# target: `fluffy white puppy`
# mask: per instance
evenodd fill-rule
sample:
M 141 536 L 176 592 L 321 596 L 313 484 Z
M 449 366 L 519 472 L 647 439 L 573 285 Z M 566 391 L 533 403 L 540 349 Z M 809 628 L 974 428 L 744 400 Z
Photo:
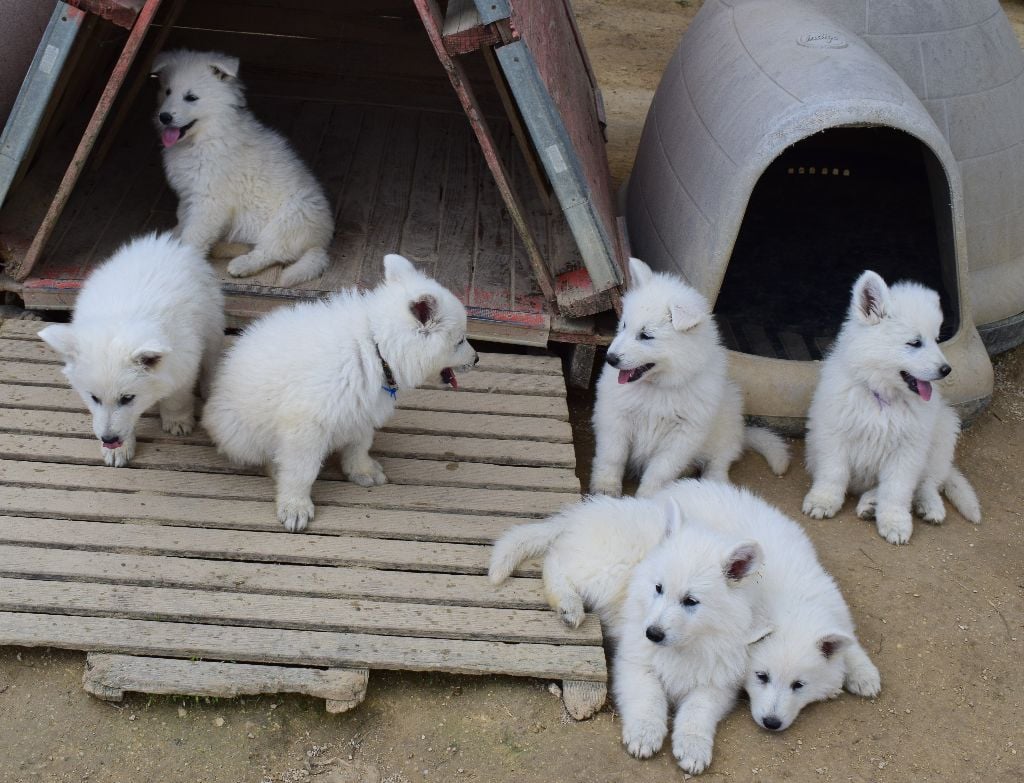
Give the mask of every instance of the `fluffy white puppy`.
M 334 231 L 333 213 L 322 188 L 282 135 L 260 123 L 247 109 L 237 58 L 218 53 L 181 50 L 160 53 L 153 64 L 153 73 L 159 77 L 160 97 L 155 121 L 163 147 L 163 163 L 168 182 L 179 197 L 176 234 L 206 255 L 217 240 L 253 244 L 253 250 L 230 261 L 227 272 L 236 277 L 251 276 L 275 264 L 289 264 L 281 273 L 279 284 L 288 287 L 320 276 L 330 262 L 326 251 Z
M 177 435 L 190 434 L 195 424 L 193 390 L 200 372 L 207 381 L 221 352 L 224 330 L 223 298 L 213 271 L 196 250 L 167 235 L 154 234 L 130 241 L 87 277 L 78 296 L 71 324 L 53 324 L 39 331 L 40 337 L 62 356 L 65 364 L 63 371 L 92 414 L 94 432 L 101 442 L 104 464 L 122 468 L 133 458 L 136 446 L 135 426 L 141 414 L 157 403 L 164 431 Z
M 605 366 L 598 381 L 593 420 L 596 444 L 591 483 L 591 492 L 620 496 L 626 467 L 641 476 L 637 496 L 649 496 L 699 463 L 705 478 L 727 481 L 729 468 L 747 445 L 763 455 L 776 475 L 787 471 L 790 457 L 784 440 L 767 429 L 743 425 L 740 388 L 728 378 L 728 360 L 706 299 L 676 276 L 655 272 L 636 258 L 630 260 L 632 284 L 623 301 L 618 333 L 608 349 Z
M 379 463 L 368 455 L 375 431 L 393 415 L 397 394 L 435 378 L 457 387 L 454 368 L 469 368 L 479 359 L 466 338 L 466 309 L 452 293 L 421 273 L 404 257 L 390 254 L 384 258 L 385 280 L 371 292 L 345 291 L 326 301 L 309 302 L 278 310 L 250 325 L 229 351 L 221 365 L 204 412 L 204 424 L 220 450 L 237 463 L 271 466 L 277 485 L 277 516 L 289 532 L 303 530 L 315 514 L 310 491 L 326 456 L 339 450 L 342 470 L 349 480 L 362 486 L 383 485 L 387 479 Z
M 968 521 L 980 523 L 981 511 L 974 490 L 952 461 L 960 428 L 958 417 L 932 383 L 948 376 L 952 370 L 937 343 L 943 317 L 937 292 L 912 282 L 901 282 L 889 288 L 880 276 L 868 270 L 855 281 L 848 316 L 825 363 L 810 407 L 806 443 L 807 465 L 814 482 L 803 503 L 803 513 L 815 518 L 832 517 L 840 510 L 848 489 L 862 494 L 856 509 L 861 518 L 874 518 L 879 534 L 892 544 L 908 543 L 912 532 L 911 506 L 926 522 L 941 523 L 946 515 L 940 489 Z

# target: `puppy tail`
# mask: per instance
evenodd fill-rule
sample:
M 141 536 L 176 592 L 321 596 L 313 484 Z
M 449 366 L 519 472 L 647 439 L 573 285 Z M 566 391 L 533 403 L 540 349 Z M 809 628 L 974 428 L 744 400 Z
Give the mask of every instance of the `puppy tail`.
M 280 276 L 279 285 L 289 287 L 317 278 L 326 270 L 330 263 L 329 257 L 324 249 L 318 247 L 309 249 L 298 259 L 283 270 Z
M 490 581 L 494 584 L 499 584 L 507 578 L 523 560 L 544 553 L 563 530 L 565 524 L 559 516 L 547 521 L 519 525 L 505 532 L 495 543 L 488 573 Z
M 765 428 L 752 426 L 746 426 L 744 430 L 744 447 L 760 453 L 768 463 L 773 473 L 780 476 L 785 474 L 790 464 L 790 453 L 787 445 L 781 436 Z
M 981 509 L 976 493 L 966 478 L 956 466 L 952 466 L 942 486 L 942 491 L 950 501 L 967 520 L 976 524 L 981 522 Z

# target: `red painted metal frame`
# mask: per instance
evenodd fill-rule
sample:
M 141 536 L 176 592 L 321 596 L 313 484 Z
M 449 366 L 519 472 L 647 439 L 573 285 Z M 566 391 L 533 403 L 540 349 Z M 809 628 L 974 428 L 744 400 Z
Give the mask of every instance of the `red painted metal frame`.
M 9 270 L 9 274 L 17 280 L 24 280 L 38 261 L 63 211 L 130 68 L 133 63 L 148 29 L 161 4 L 161 0 L 147 0 L 138 16 L 75 152 L 45 216 L 24 258 L 18 266 Z
M 512 188 L 508 174 L 499 156 L 491 131 L 469 86 L 469 80 L 461 64 L 448 53 L 442 35 L 442 18 L 436 0 L 413 0 L 436 54 L 447 74 L 473 129 L 485 159 L 518 233 L 522 240 L 539 287 L 547 301 L 555 303 L 555 292 L 552 277 L 525 220 L 524 211 L 516 193 Z
M 143 0 L 64 0 L 69 4 L 87 13 L 99 16 L 125 29 L 131 29 L 143 6 Z

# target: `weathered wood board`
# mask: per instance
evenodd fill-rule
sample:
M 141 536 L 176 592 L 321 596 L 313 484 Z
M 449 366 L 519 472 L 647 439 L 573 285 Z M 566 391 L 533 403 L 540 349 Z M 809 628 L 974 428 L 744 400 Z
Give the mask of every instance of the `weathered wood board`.
M 85 407 L 66 384 L 56 357 L 36 336 L 39 323 L 0 322 L 0 644 L 62 647 L 90 652 L 83 685 L 93 695 L 118 701 L 126 691 L 224 696 L 287 691 L 322 697 L 333 713 L 349 709 L 361 702 L 370 669 L 428 670 L 477 674 L 495 673 L 561 679 L 567 709 L 575 718 L 587 717 L 603 704 L 607 677 L 599 622 L 591 616 L 577 629 L 566 628 L 545 605 L 538 561 L 528 561 L 507 583 L 494 588 L 485 577 L 492 539 L 513 525 L 550 515 L 580 497 L 560 361 L 550 356 L 484 354 L 478 371 L 465 374 L 460 392 L 426 389 L 400 394 L 400 408 L 374 445 L 391 483 L 366 489 L 345 482 L 336 464 L 327 465 L 313 491 L 317 517 L 303 534 L 287 534 L 276 520 L 272 479 L 224 460 L 201 429 L 186 438 L 167 435 L 152 414 L 140 420 L 138 453 L 129 469 L 104 468 Z

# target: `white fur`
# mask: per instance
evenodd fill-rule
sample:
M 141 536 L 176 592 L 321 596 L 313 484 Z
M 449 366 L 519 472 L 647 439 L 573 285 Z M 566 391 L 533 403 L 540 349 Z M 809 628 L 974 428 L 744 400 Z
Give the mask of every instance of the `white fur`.
M 789 466 L 789 452 L 782 438 L 761 428 L 743 427 L 741 390 L 728 378 L 727 353 L 722 345 L 706 299 L 676 276 L 654 272 L 639 260 L 631 259 L 632 286 L 623 299 L 619 332 L 610 345 L 605 366 L 599 379 L 593 418 L 596 446 L 590 491 L 616 496 L 621 494 L 623 477 L 627 466 L 641 476 L 638 496 L 650 496 L 700 462 L 703 477 L 727 481 L 729 467 L 740 455 L 745 445 L 760 451 L 776 474 L 783 474 Z M 620 372 L 654 365 L 636 381 L 619 383 Z
M 166 177 L 179 198 L 177 235 L 206 255 L 218 240 L 255 245 L 251 251 L 232 260 L 227 267 L 232 276 L 251 276 L 275 264 L 289 264 L 278 281 L 283 286 L 290 286 L 318 277 L 330 263 L 326 251 L 334 231 L 333 213 L 322 188 L 282 135 L 260 123 L 247 109 L 236 58 L 216 53 L 181 50 L 161 53 L 152 67 L 160 80 L 160 102 L 154 120 L 159 131 L 185 127 L 194 122 L 181 139 L 162 151 Z
M 762 555 L 756 542 L 719 534 L 695 523 L 681 525 L 678 505 L 669 503 L 669 520 L 662 505 L 647 499 L 597 497 L 587 500 L 546 522 L 524 525 L 507 532 L 496 544 L 489 573 L 493 582 L 501 582 L 524 557 L 545 552 L 544 579 L 548 600 L 565 621 L 575 626 L 582 620 L 584 605 L 598 613 L 616 645 L 613 661 L 613 691 L 623 725 L 623 741 L 631 754 L 643 759 L 658 751 L 667 735 L 669 707 L 676 709 L 671 748 L 682 769 L 694 775 L 704 770 L 711 760 L 715 727 L 732 706 L 747 669 L 747 645 L 765 632 L 747 576 L 756 570 Z M 694 607 L 681 604 L 686 597 L 699 601 Z
M 878 274 L 866 270 L 854 285 L 850 310 L 832 350 L 822 366 L 819 382 L 810 407 L 806 445 L 808 467 L 814 482 L 803 503 L 803 512 L 815 518 L 832 517 L 840 510 L 847 490 L 862 493 L 856 512 L 863 518 L 875 518 L 879 534 L 893 544 L 908 543 L 912 532 L 911 505 L 924 520 L 941 524 L 946 511 L 938 491 L 942 490 L 966 519 L 977 524 L 982 519 L 977 497 L 967 481 L 952 464 L 959 427 L 958 417 L 935 386 L 929 401 L 910 389 L 900 371 L 928 383 L 942 378 L 942 367 L 949 367 L 937 343 L 942 317 L 938 294 L 916 283 L 901 282 L 889 288 Z
M 390 255 L 384 258 L 385 280 L 371 292 L 344 291 L 327 301 L 309 302 L 278 310 L 252 324 L 232 347 L 221 366 L 204 413 L 204 423 L 220 450 L 236 462 L 253 465 L 271 464 L 277 485 L 277 516 L 290 532 L 304 529 L 314 513 L 310 490 L 327 455 L 340 450 L 341 467 L 349 480 L 364 486 L 381 485 L 387 480 L 380 464 L 368 455 L 375 431 L 394 413 L 395 401 L 385 388 L 386 378 L 377 349 L 392 369 L 399 392 L 438 378 L 443 369 L 469 367 L 477 361 L 476 353 L 466 339 L 466 310 L 454 295 L 418 271 L 402 256 Z
M 660 493 L 657 500 L 672 498 L 682 507 L 687 523 L 696 523 L 737 538 L 756 538 L 764 551 L 764 564 L 750 587 L 758 591 L 759 608 L 772 633 L 751 646 L 746 681 L 754 722 L 776 732 L 788 728 L 806 704 L 838 695 L 844 684 L 851 693 L 871 697 L 880 691 L 880 674 L 857 640 L 851 615 L 837 585 L 818 560 L 813 546 L 801 526 L 750 492 L 718 482 L 677 481 Z
M 195 424 L 193 390 L 200 373 L 208 380 L 222 348 L 224 328 L 223 300 L 215 274 L 196 251 L 167 235 L 153 234 L 130 241 L 90 274 L 79 292 L 71 324 L 53 324 L 40 331 L 40 337 L 61 354 L 65 364 L 63 371 L 92 414 L 95 435 L 122 444 L 114 448 L 100 448 L 105 464 L 122 468 L 133 458 L 136 445 L 135 426 L 140 416 L 153 405 L 158 403 L 163 429 L 175 435 L 190 434 Z

